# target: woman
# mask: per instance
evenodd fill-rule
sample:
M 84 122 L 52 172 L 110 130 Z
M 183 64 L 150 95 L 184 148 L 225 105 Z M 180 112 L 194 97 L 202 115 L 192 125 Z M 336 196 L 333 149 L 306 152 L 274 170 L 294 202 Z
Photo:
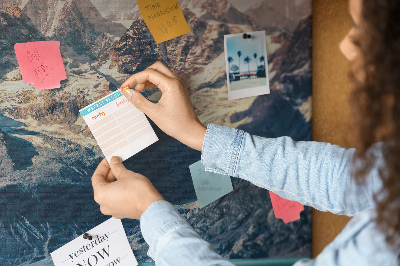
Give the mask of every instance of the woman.
M 295 265 L 398 265 L 400 245 L 400 151 L 400 31 L 400 0 L 350 0 L 349 9 L 354 25 L 339 47 L 353 66 L 351 76 L 354 86 L 351 102 L 353 109 L 354 133 L 358 142 L 357 149 L 345 149 L 325 143 L 307 142 L 295 142 L 287 137 L 269 139 L 252 136 L 242 131 L 210 124 L 207 129 L 201 124 L 194 111 L 185 84 L 165 66 L 158 62 L 144 71 L 131 76 L 123 85 L 123 93 L 139 109 L 148 115 L 163 131 L 187 145 L 202 152 L 202 162 L 208 170 L 241 178 L 272 191 L 287 199 L 297 201 L 320 210 L 351 216 L 355 216 L 332 243 L 314 260 L 301 260 Z M 146 177 L 127 170 L 117 157 L 113 157 L 109 164 L 103 159 L 93 176 L 94 197 L 103 213 L 118 218 L 140 219 L 143 236 L 150 247 L 149 254 L 159 265 L 232 265 L 216 253 L 161 196 Z M 138 92 L 153 86 L 159 87 L 163 94 L 161 100 L 156 104 L 149 102 Z M 136 85 L 136 91 L 128 88 Z

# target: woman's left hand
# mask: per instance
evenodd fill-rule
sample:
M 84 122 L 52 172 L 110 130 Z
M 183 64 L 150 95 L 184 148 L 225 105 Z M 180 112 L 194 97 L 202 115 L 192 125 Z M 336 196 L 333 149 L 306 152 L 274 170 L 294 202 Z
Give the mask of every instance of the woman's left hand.
M 112 157 L 109 165 L 106 159 L 101 162 L 92 176 L 92 184 L 94 192 L 94 199 L 100 206 L 100 211 L 106 215 L 111 215 L 115 218 L 122 219 L 122 218 L 139 219 L 144 212 L 153 202 L 164 199 L 160 193 L 156 190 L 148 178 L 144 176 L 126 169 L 118 157 Z

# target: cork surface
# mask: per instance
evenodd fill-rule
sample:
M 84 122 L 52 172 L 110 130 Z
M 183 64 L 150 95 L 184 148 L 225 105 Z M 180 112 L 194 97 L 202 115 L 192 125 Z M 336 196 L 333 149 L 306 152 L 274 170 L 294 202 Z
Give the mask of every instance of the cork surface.
M 352 146 L 352 143 L 348 136 L 350 132 L 349 128 L 350 120 L 349 94 L 351 90 L 351 85 L 348 79 L 348 72 L 351 65 L 340 52 L 339 47 L 340 42 L 350 29 L 352 24 L 351 19 L 348 13 L 348 0 L 313 0 L 313 140 L 335 144 L 348 148 Z M 312 247 L 313 257 L 317 256 L 323 249 L 328 244 L 333 240 L 346 224 L 350 218 L 332 214 L 313 210 L 313 225 L 312 229 L 313 239 Z

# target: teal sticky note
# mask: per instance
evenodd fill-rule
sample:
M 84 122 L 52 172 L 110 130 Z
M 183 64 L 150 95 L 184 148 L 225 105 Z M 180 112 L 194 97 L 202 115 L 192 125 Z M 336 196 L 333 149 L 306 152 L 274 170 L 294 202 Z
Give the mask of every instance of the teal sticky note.
M 230 177 L 224 175 L 208 172 L 205 171 L 205 167 L 201 163 L 201 161 L 199 161 L 189 166 L 195 190 L 198 200 L 201 209 L 205 206 L 227 194 L 233 191 L 232 183 Z

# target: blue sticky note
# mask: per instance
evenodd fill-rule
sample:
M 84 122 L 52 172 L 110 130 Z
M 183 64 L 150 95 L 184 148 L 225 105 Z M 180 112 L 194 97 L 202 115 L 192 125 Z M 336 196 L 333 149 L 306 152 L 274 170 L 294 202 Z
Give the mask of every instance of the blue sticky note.
M 189 166 L 195 190 L 198 200 L 201 209 L 205 206 L 227 194 L 233 191 L 232 183 L 230 177 L 224 175 L 208 172 L 205 171 L 205 167 L 201 163 L 201 161 L 199 161 Z

